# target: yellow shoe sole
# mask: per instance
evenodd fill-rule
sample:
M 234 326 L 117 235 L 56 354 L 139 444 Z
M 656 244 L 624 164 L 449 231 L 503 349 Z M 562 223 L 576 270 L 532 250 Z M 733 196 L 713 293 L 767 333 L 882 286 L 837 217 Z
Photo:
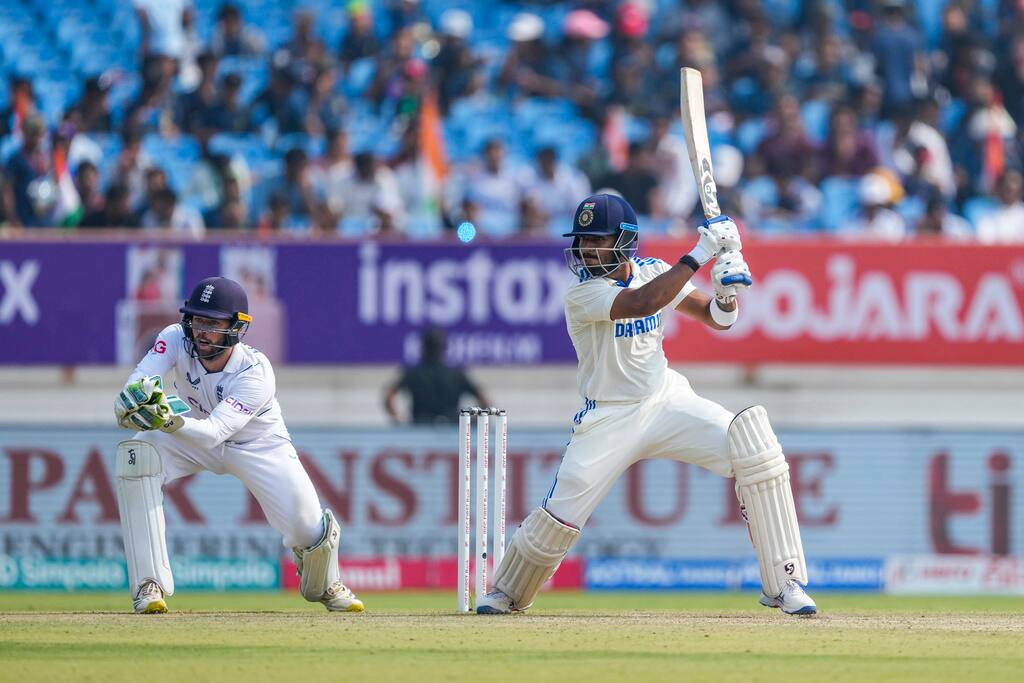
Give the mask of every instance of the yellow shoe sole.
M 160 614 L 167 613 L 168 609 L 165 600 L 159 599 L 152 602 L 143 610 L 142 614 Z

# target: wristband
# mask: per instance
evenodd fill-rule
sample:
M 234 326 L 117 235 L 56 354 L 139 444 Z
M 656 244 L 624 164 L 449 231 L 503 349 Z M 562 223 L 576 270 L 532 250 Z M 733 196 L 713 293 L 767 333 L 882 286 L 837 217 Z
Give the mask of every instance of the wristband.
M 713 320 L 718 324 L 724 327 L 730 327 L 738 320 L 738 306 L 731 311 L 725 311 L 721 309 L 718 300 L 716 299 L 711 302 L 710 309 L 710 313 Z
M 695 272 L 700 271 L 701 265 L 694 257 L 688 254 L 680 258 L 679 262 L 691 268 Z

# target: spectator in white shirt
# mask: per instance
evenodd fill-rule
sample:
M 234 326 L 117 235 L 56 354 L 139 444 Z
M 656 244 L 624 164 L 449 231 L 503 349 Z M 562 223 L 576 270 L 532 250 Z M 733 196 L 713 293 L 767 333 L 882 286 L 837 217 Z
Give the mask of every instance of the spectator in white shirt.
M 567 164 L 558 162 L 556 150 L 552 147 L 546 145 L 537 152 L 537 173 L 528 185 L 527 196 L 534 207 L 546 216 L 548 229 L 563 232 L 571 222 L 580 198 L 591 194 L 591 187 L 588 179 L 583 173 Z
M 997 183 L 996 192 L 1001 206 L 980 219 L 977 226 L 977 233 L 979 241 L 986 243 L 1024 242 L 1024 203 L 1021 198 L 1024 193 L 1024 178 L 1019 170 L 1010 169 L 1004 172 Z
M 480 219 L 476 226 L 485 236 L 502 237 L 515 233 L 519 226 L 519 209 L 525 186 L 524 171 L 517 165 L 505 162 L 506 153 L 504 144 L 499 139 L 491 139 L 484 146 L 482 162 L 470 164 L 463 175 L 461 187 L 462 201 L 471 203 Z
M 358 234 L 381 231 L 394 232 L 400 227 L 404 218 L 404 209 L 397 181 L 391 169 L 380 163 L 372 152 L 363 152 L 355 155 L 352 172 L 333 183 L 328 196 L 328 207 L 333 215 L 341 217 L 338 227 L 341 234 Z

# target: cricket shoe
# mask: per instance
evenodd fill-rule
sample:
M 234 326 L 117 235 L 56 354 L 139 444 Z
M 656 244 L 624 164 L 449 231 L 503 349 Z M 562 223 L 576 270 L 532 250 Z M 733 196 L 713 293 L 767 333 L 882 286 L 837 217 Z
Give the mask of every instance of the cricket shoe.
M 817 613 L 816 605 L 812 598 L 808 595 L 797 581 L 792 579 L 787 581 L 781 593 L 776 597 L 770 597 L 762 592 L 759 603 L 767 607 L 778 608 L 783 612 L 792 615 L 812 615 Z
M 499 590 L 495 590 L 488 593 L 477 600 L 476 611 L 477 614 L 493 615 L 498 614 L 509 614 L 516 611 L 523 611 L 516 608 L 511 598 L 503 592 Z
M 348 588 L 340 580 L 333 583 L 320 600 L 329 611 L 338 612 L 363 612 L 365 608 L 363 602 L 356 597 L 352 591 Z
M 134 599 L 134 611 L 138 614 L 147 614 L 166 613 L 168 610 L 164 597 L 163 591 L 155 581 L 147 581 L 141 585 Z

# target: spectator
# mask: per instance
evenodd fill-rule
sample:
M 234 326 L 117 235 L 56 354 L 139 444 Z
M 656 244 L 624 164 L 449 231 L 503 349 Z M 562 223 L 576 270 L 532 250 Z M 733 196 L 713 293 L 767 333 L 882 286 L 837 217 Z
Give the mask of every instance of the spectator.
M 257 228 L 258 232 L 263 235 L 282 230 L 308 230 L 308 224 L 296 224 L 292 222 L 288 200 L 280 193 L 274 193 L 269 199 L 266 210 L 261 218 Z
M 932 192 L 927 201 L 925 213 L 919 220 L 914 230 L 915 236 L 921 239 L 944 239 L 967 240 L 973 237 L 973 232 L 969 223 L 963 218 L 948 211 L 945 200 L 940 192 Z
M 347 74 L 353 62 L 364 59 L 378 56 L 381 51 L 381 46 L 374 33 L 373 18 L 369 4 L 365 2 L 352 2 L 348 4 L 350 20 L 349 27 L 339 46 L 338 55 L 338 60 L 344 74 Z
M 851 60 L 843 40 L 838 34 L 830 31 L 815 43 L 813 60 L 800 61 L 794 66 L 806 98 L 822 100 L 835 105 L 845 100 L 850 78 L 847 69 Z
M 146 171 L 144 176 L 145 180 L 143 201 L 139 204 L 135 205 L 135 209 L 140 216 L 145 215 L 151 207 L 157 194 L 169 187 L 167 176 L 165 171 L 161 168 L 157 166 L 151 166 Z
M 317 74 L 323 69 L 327 67 L 329 62 L 325 47 L 316 34 L 313 15 L 309 11 L 299 10 L 294 13 L 293 32 L 288 43 L 278 51 L 277 58 L 286 61 L 292 78 L 307 92 L 312 90 Z
M 627 166 L 623 171 L 610 173 L 597 185 L 615 190 L 632 206 L 638 215 L 647 218 L 664 218 L 664 213 L 659 192 L 659 180 L 653 171 L 654 165 L 653 153 L 646 144 L 639 142 L 629 144 L 629 157 Z
M 129 109 L 125 118 L 125 125 L 142 132 L 155 132 L 167 137 L 172 137 L 177 134 L 176 120 L 177 116 L 177 98 L 172 86 L 172 74 L 163 69 L 158 61 L 149 57 L 144 67 L 143 84 L 140 95 Z
M 258 29 L 250 25 L 245 24 L 240 8 L 234 3 L 228 2 L 221 6 L 210 44 L 211 51 L 218 57 L 230 56 L 235 57 L 259 57 L 263 55 L 266 49 L 265 38 Z
M 347 132 L 342 128 L 329 129 L 326 135 L 326 150 L 324 156 L 316 161 L 311 167 L 314 183 L 322 195 L 326 196 L 329 188 L 341 184 L 351 174 L 353 167 L 353 159 L 349 146 L 349 137 Z
M 343 126 L 347 107 L 345 99 L 335 91 L 336 79 L 336 69 L 332 66 L 324 66 L 318 70 L 307 106 L 305 129 L 306 133 L 315 137 L 323 137 L 327 131 L 337 129 Z
M 22 146 L 8 158 L 6 169 L 15 202 L 15 209 L 18 222 L 25 227 L 43 227 L 49 206 L 44 204 L 51 195 L 40 183 L 46 181 L 51 170 L 50 161 L 43 146 L 46 134 L 45 125 L 41 117 L 35 114 L 31 114 L 24 119 L 22 126 Z M 52 184 L 45 187 L 52 189 Z
M 463 169 L 455 186 L 459 196 L 474 207 L 473 213 L 479 215 L 475 225 L 485 235 L 498 237 L 509 235 L 516 231 L 520 203 L 525 184 L 524 172 L 515 164 L 506 163 L 506 146 L 495 137 L 485 143 L 481 162 L 472 162 Z
M 243 198 L 241 188 L 236 178 L 228 174 L 223 181 L 223 191 L 219 205 L 204 217 L 204 221 L 209 229 L 221 229 L 242 230 L 251 227 L 246 203 Z
M 86 213 L 86 214 L 79 228 L 136 228 L 140 226 L 140 216 L 131 209 L 130 198 L 131 194 L 128 186 L 120 182 L 114 182 L 108 187 L 102 207 Z
M 433 61 L 432 66 L 438 86 L 440 111 L 446 115 L 454 101 L 469 94 L 478 70 L 483 65 L 483 59 L 474 55 L 468 44 L 468 39 L 473 29 L 473 21 L 471 15 L 464 10 L 451 8 L 444 11 L 439 18 L 440 36 L 440 48 L 437 56 Z
M 211 115 L 218 101 L 217 82 L 218 61 L 214 54 L 210 52 L 200 54 L 197 61 L 200 74 L 200 79 L 198 85 L 194 90 L 179 97 L 179 109 L 178 118 L 180 130 L 194 135 L 199 128 L 214 122 Z
M 963 167 L 968 178 L 976 179 L 971 189 L 987 193 L 992 191 L 997 180 L 1006 168 L 1021 168 L 1022 161 L 1016 136 L 1018 128 L 1003 105 L 990 79 L 985 74 L 976 74 L 967 110 L 957 132 L 953 137 L 952 157 L 956 164 Z
M 253 124 L 258 127 L 269 127 L 270 136 L 301 132 L 304 130 L 306 97 L 301 90 L 297 89 L 287 67 L 287 62 L 278 59 L 272 68 L 268 86 L 254 101 L 251 108 Z
M 979 219 L 977 227 L 978 240 L 985 243 L 1017 243 L 1024 242 L 1024 192 L 1024 178 L 1019 170 L 1012 169 L 1004 172 L 997 183 L 996 192 L 999 203 L 998 208 Z
M 997 62 L 996 82 L 1002 95 L 1006 109 L 1017 125 L 1018 129 L 1024 127 L 1024 31 L 1009 40 L 1008 46 L 1004 54 Z
M 542 238 L 548 235 L 548 231 L 553 224 L 550 217 L 536 199 L 528 195 L 523 195 L 519 209 L 519 232 L 517 236 L 525 238 Z
M 411 405 L 411 415 L 408 421 L 414 424 L 449 424 L 457 422 L 461 397 L 469 395 L 481 406 L 489 406 L 490 402 L 476 384 L 471 381 L 463 369 L 449 365 L 445 359 L 447 344 L 444 332 L 439 329 L 428 329 L 423 332 L 421 339 L 420 361 L 415 365 L 404 369 L 400 378 L 388 388 L 384 401 L 385 410 L 393 422 L 397 423 L 401 421 L 398 410 L 397 397 L 402 392 L 407 392 Z
M 563 95 L 565 89 L 563 84 L 558 81 L 553 70 L 555 61 L 543 41 L 544 27 L 543 21 L 536 15 L 529 13 L 520 13 L 515 16 L 508 29 L 508 38 L 512 41 L 498 76 L 498 85 L 515 95 L 522 96 L 559 97 Z
M 591 194 L 590 183 L 584 174 L 568 165 L 558 162 L 557 153 L 553 146 L 544 146 L 536 153 L 537 173 L 531 181 L 526 192 L 528 203 L 521 203 L 520 214 L 528 214 L 531 220 L 537 221 L 540 217 L 546 218 L 548 227 L 556 231 L 570 225 L 580 198 Z M 528 224 L 521 219 L 520 227 L 525 229 Z
M 900 174 L 909 193 L 923 197 L 927 195 L 930 188 L 937 188 L 947 200 L 954 199 L 956 188 L 953 166 L 945 139 L 938 131 L 923 121 L 913 111 L 905 110 L 895 113 L 893 124 L 880 127 L 878 146 L 883 152 L 882 164 Z
M 859 194 L 861 202 L 861 215 L 841 228 L 842 233 L 852 237 L 877 239 L 888 241 L 900 241 L 906 237 L 907 227 L 902 217 L 890 208 L 895 199 L 891 182 L 885 175 L 873 172 L 864 176 L 860 181 Z
M 30 79 L 12 74 L 9 81 L 9 106 L 0 113 L 0 137 L 6 137 L 12 134 L 17 134 L 19 126 L 27 117 L 37 113 L 37 99 Z
M 78 166 L 75 173 L 75 184 L 85 216 L 93 212 L 101 211 L 104 205 L 104 201 L 100 186 L 101 184 L 99 172 L 95 164 L 89 161 L 83 161 Z
M 152 165 L 148 156 L 142 149 L 140 134 L 132 128 L 126 127 L 122 132 L 122 146 L 115 167 L 113 177 L 126 184 L 129 194 L 129 202 L 134 211 L 138 211 L 146 202 L 147 173 Z
M 654 119 L 651 135 L 651 144 L 655 157 L 655 171 L 659 184 L 659 192 L 666 216 L 678 227 L 688 220 L 698 203 L 697 187 L 694 182 L 686 144 L 681 136 L 674 135 L 670 132 L 671 118 L 665 115 L 659 115 Z
M 199 212 L 189 206 L 179 203 L 176 193 L 171 188 L 164 188 L 153 193 L 150 203 L 150 207 L 142 217 L 141 222 L 142 228 L 151 229 L 169 230 L 184 233 L 196 239 L 201 238 L 205 232 L 205 225 Z
M 65 119 L 72 123 L 78 132 L 97 132 L 104 133 L 112 131 L 112 118 L 107 97 L 109 85 L 103 77 L 91 77 L 86 80 L 83 89 L 83 95 L 65 114 Z
M 141 38 L 140 45 L 143 56 L 157 60 L 162 68 L 170 75 L 176 71 L 178 61 L 184 56 L 186 49 L 186 27 L 190 22 L 189 16 L 192 12 L 192 0 L 132 0 L 135 7 L 141 30 Z
M 881 0 L 881 17 L 872 42 L 872 49 L 876 62 L 876 71 L 883 84 L 883 110 L 887 113 L 893 113 L 911 105 L 917 96 L 923 95 L 918 84 L 926 79 L 924 56 L 921 51 L 921 40 L 917 32 L 909 23 L 905 15 L 905 0 Z
M 313 184 L 306 152 L 297 146 L 286 151 L 283 174 L 279 177 L 272 178 L 269 183 L 274 195 L 283 197 L 287 206 L 287 218 L 285 222 L 274 227 L 286 227 L 293 230 L 308 230 L 321 225 L 319 204 Z
M 17 216 L 13 192 L 11 186 L 3 169 L 0 169 L 0 228 L 20 226 Z
M 787 180 L 795 176 L 810 178 L 814 176 L 814 161 L 817 154 L 805 131 L 801 117 L 799 101 L 791 94 L 780 99 L 770 120 L 769 131 L 757 147 L 752 162 L 754 167 L 753 175 L 764 173 L 776 178 Z
M 404 217 L 404 208 L 397 180 L 391 169 L 380 163 L 372 152 L 363 152 L 355 155 L 352 173 L 341 178 L 332 185 L 328 194 L 328 207 L 333 218 L 338 221 L 339 230 L 343 233 L 359 233 L 395 229 L 401 224 Z
M 248 109 L 240 102 L 240 95 L 242 84 L 242 77 L 236 73 L 228 73 L 221 80 L 220 95 L 204 119 L 204 125 L 218 132 L 229 133 L 245 133 L 251 131 L 251 126 Z
M 381 107 L 386 101 L 394 105 L 409 94 L 412 77 L 425 75 L 424 65 L 416 56 L 417 42 L 413 28 L 404 28 L 395 33 L 385 54 L 377 60 L 377 68 L 372 82 L 365 93 L 365 98 L 376 103 L 380 111 L 385 112 Z M 387 112 L 400 111 L 397 106 Z
M 817 178 L 862 176 L 878 164 L 874 142 L 869 131 L 858 128 L 856 114 L 849 106 L 841 105 L 833 109 L 830 115 L 828 135 L 819 156 Z

